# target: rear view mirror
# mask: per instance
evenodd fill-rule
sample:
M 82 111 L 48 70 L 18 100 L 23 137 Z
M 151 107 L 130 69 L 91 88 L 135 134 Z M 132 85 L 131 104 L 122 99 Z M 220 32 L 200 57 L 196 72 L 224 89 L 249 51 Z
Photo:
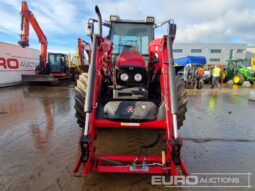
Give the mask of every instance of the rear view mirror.
M 92 23 L 87 23 L 86 28 L 86 32 L 85 30 L 86 35 L 91 36 L 94 32 L 94 24 Z
M 172 23 L 169 23 L 169 25 L 168 32 L 170 36 L 175 36 L 176 34 L 176 24 Z

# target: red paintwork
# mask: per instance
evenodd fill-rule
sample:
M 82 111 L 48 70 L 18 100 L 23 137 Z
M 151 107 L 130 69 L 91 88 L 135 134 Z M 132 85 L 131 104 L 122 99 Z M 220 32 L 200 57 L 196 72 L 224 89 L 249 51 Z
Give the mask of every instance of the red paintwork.
M 173 131 L 172 116 L 170 111 L 171 105 L 170 99 L 169 84 L 168 64 L 164 64 L 168 62 L 167 51 L 167 36 L 163 36 L 163 38 L 154 40 L 150 43 L 148 49 L 149 61 L 152 60 L 154 55 L 157 54 L 159 62 L 156 64 L 149 64 L 148 69 L 154 74 L 160 74 L 161 98 L 165 103 L 166 117 L 165 121 L 156 120 L 156 121 L 137 123 L 129 123 L 130 126 L 122 125 L 121 123 L 103 119 L 96 119 L 97 100 L 101 89 L 102 81 L 107 73 L 111 69 L 112 63 L 111 64 L 112 54 L 112 43 L 108 39 L 100 37 L 97 48 L 95 85 L 93 95 L 93 109 L 89 119 L 89 136 L 91 139 L 89 160 L 85 163 L 81 163 L 82 156 L 80 156 L 72 175 L 77 175 L 81 166 L 82 166 L 81 176 L 87 176 L 90 172 L 111 173 L 124 173 L 155 174 L 163 174 L 175 176 L 179 175 L 175 164 L 172 159 L 173 147 L 174 145 L 172 131 Z M 95 139 L 97 128 L 133 128 L 162 129 L 165 135 L 165 154 L 166 162 L 165 166 L 150 166 L 147 171 L 143 171 L 141 168 L 135 171 L 131 169 L 128 165 L 132 165 L 136 158 L 138 163 L 144 161 L 149 164 L 156 163 L 162 163 L 161 156 L 148 156 L 144 157 L 121 155 L 101 155 L 97 156 L 94 152 L 95 147 L 93 143 Z M 146 65 L 144 60 L 139 53 L 132 51 L 125 51 L 118 57 L 116 65 L 117 67 L 124 66 L 128 66 L 145 67 Z M 107 166 L 103 164 L 105 159 L 123 163 L 123 165 L 115 165 Z M 182 159 L 180 157 L 180 169 L 184 175 L 188 175 L 188 173 Z M 83 135 L 82 131 L 81 135 Z
M 127 166 L 114 166 L 116 167 L 110 166 L 102 166 L 104 165 L 100 166 L 95 170 L 95 172 L 106 173 L 122 173 L 135 174 L 139 173 L 140 174 L 164 174 L 162 167 L 149 167 L 148 171 L 142 171 L 144 170 L 140 167 L 137 168 L 137 171 L 133 171 L 129 169 L 131 168 Z
M 164 64 L 164 63 L 168 63 L 168 56 L 167 41 L 167 36 L 163 36 L 163 38 L 161 39 L 156 39 L 149 43 L 149 59 L 151 59 L 151 55 L 156 54 L 158 55 L 159 62 L 158 63 L 159 67 L 154 67 L 153 73 L 154 72 L 155 74 L 155 70 L 161 73 L 160 78 L 162 96 L 161 98 L 162 102 L 165 101 L 166 119 L 167 127 L 166 140 L 169 141 L 173 138 L 172 131 L 172 117 L 170 109 L 171 107 L 170 98 L 169 79 L 168 68 L 168 64 Z M 162 69 L 161 70 L 160 72 L 158 68 Z
M 129 123 L 125 125 L 121 125 L 121 122 L 116 122 L 108 120 L 100 119 L 96 119 L 94 122 L 95 129 L 96 128 L 137 128 L 154 129 L 166 129 L 167 126 L 165 121 L 162 121 L 158 120 L 149 122 L 133 123 Z M 139 123 L 139 127 L 138 125 Z
M 116 67 L 127 67 L 131 66 L 136 67 L 146 68 L 146 64 L 143 58 L 139 52 L 135 51 L 123 51 L 118 57 L 116 61 Z
M 35 75 L 39 75 L 40 73 L 40 71 L 39 70 L 35 70 Z
M 184 176 L 188 176 L 189 174 L 184 163 L 183 159 L 180 159 L 180 165 L 181 171 Z

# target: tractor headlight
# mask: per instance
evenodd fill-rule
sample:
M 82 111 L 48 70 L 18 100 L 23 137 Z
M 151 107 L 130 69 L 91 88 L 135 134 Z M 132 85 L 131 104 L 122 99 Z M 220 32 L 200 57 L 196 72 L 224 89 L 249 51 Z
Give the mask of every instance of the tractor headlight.
M 120 76 L 120 79 L 125 82 L 129 79 L 129 78 L 128 74 L 124 73 L 123 72 Z
M 134 78 L 136 82 L 140 82 L 142 79 L 142 75 L 139 73 L 138 73 L 134 75 Z

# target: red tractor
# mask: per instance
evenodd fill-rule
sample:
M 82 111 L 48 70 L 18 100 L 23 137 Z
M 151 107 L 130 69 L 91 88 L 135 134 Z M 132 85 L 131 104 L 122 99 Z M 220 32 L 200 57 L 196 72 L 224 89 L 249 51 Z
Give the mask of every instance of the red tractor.
M 90 172 L 107 173 L 129 173 L 152 174 L 166 174 L 174 176 L 178 175 L 178 165 L 183 175 L 189 175 L 180 156 L 182 141 L 177 131 L 183 124 L 185 117 L 187 100 L 185 86 L 176 76 L 173 59 L 172 46 L 176 32 L 176 26 L 172 20 L 156 25 L 153 17 L 148 17 L 144 20 L 123 20 L 116 16 L 111 16 L 108 22 L 102 22 L 101 13 L 96 5 L 95 10 L 99 20 L 90 19 L 87 28 L 91 35 L 92 43 L 91 59 L 88 73 L 84 73 L 80 76 L 75 89 L 75 106 L 77 122 L 82 129 L 80 144 L 81 153 L 76 165 L 73 175 L 78 176 L 87 176 Z M 154 29 L 164 24 L 168 24 L 168 34 L 159 39 L 154 39 Z M 102 37 L 102 26 L 109 27 L 109 35 Z M 94 22 L 98 22 L 99 27 L 98 34 L 94 34 Z

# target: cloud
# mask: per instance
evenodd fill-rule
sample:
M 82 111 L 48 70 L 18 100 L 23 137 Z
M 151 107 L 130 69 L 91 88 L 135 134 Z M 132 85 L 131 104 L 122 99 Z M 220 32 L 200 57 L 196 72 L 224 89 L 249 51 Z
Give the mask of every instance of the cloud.
M 176 1 L 172 0 L 138 0 L 117 0 L 119 1 L 109 0 L 104 1 L 98 0 L 79 0 L 75 1 L 69 0 L 46 0 L 42 1 L 36 0 L 26 0 L 29 6 L 47 37 L 49 42 L 49 46 L 72 49 L 76 47 L 76 40 L 78 36 L 86 39 L 84 32 L 84 27 L 88 18 L 95 18 L 94 7 L 96 4 L 100 7 L 102 14 L 104 20 L 109 18 L 109 15 L 116 14 L 125 19 L 142 19 L 146 16 L 155 16 L 157 23 L 170 18 L 174 19 L 178 26 L 176 42 L 197 42 L 213 42 L 238 42 L 242 43 L 255 44 L 255 5 L 253 0 L 212 0 L 194 0 L 190 1 L 186 0 L 180 0 Z M 21 5 L 21 0 L 0 0 L 0 16 L 1 20 L 0 25 L 0 33 L 7 35 L 16 43 L 20 32 L 20 18 L 19 13 Z M 37 37 L 31 29 L 31 45 L 39 47 Z M 156 36 L 160 36 L 166 31 L 163 29 L 157 31 Z M 5 39 L 0 39 L 1 42 Z
M 0 31 L 9 34 L 7 33 L 17 34 L 20 29 L 20 19 L 16 19 L 19 18 L 19 13 L 18 8 L 14 1 L 12 0 L 4 2 L 1 2 L 0 15 L 1 20 L 0 25 Z
M 178 31 L 177 40 L 179 42 L 230 42 L 234 39 L 239 39 L 240 42 L 250 43 L 251 44 L 255 42 L 254 29 L 255 31 L 255 11 L 246 9 L 245 10 L 233 11 L 227 11 L 222 17 L 213 19 L 211 21 L 194 24 L 187 25 L 186 27 L 183 27 Z
M 31 10 L 33 10 L 34 15 L 36 15 L 37 20 L 40 21 L 40 25 L 45 27 L 44 28 L 45 32 L 50 33 L 54 33 L 59 34 L 72 33 L 74 30 L 73 26 L 77 26 L 77 14 L 76 7 L 73 2 L 74 1 L 53 0 L 45 0 L 38 3 L 38 1 L 31 1 L 30 5 L 29 5 Z
M 189 43 L 193 42 L 198 43 L 202 42 L 209 43 L 207 42 L 215 43 L 224 42 L 228 43 L 235 42 L 254 44 L 255 42 L 255 37 L 254 33 L 255 29 L 255 3 L 251 0 L 242 1 L 238 0 L 215 0 L 211 1 L 207 0 L 194 0 L 190 1 L 186 0 L 180 0 L 176 1 L 172 0 L 168 1 L 163 0 L 151 1 L 141 0 L 139 1 L 135 0 L 123 1 L 125 0 L 117 1 L 96 1 L 94 0 L 91 6 L 94 4 L 98 4 L 101 8 L 102 13 L 104 17 L 114 14 L 120 15 L 121 18 L 142 19 L 146 16 L 150 15 L 155 16 L 157 22 L 161 22 L 170 18 L 174 19 L 177 24 L 177 35 L 176 42 Z M 157 31 L 156 36 L 161 36 L 166 30 L 162 29 Z

